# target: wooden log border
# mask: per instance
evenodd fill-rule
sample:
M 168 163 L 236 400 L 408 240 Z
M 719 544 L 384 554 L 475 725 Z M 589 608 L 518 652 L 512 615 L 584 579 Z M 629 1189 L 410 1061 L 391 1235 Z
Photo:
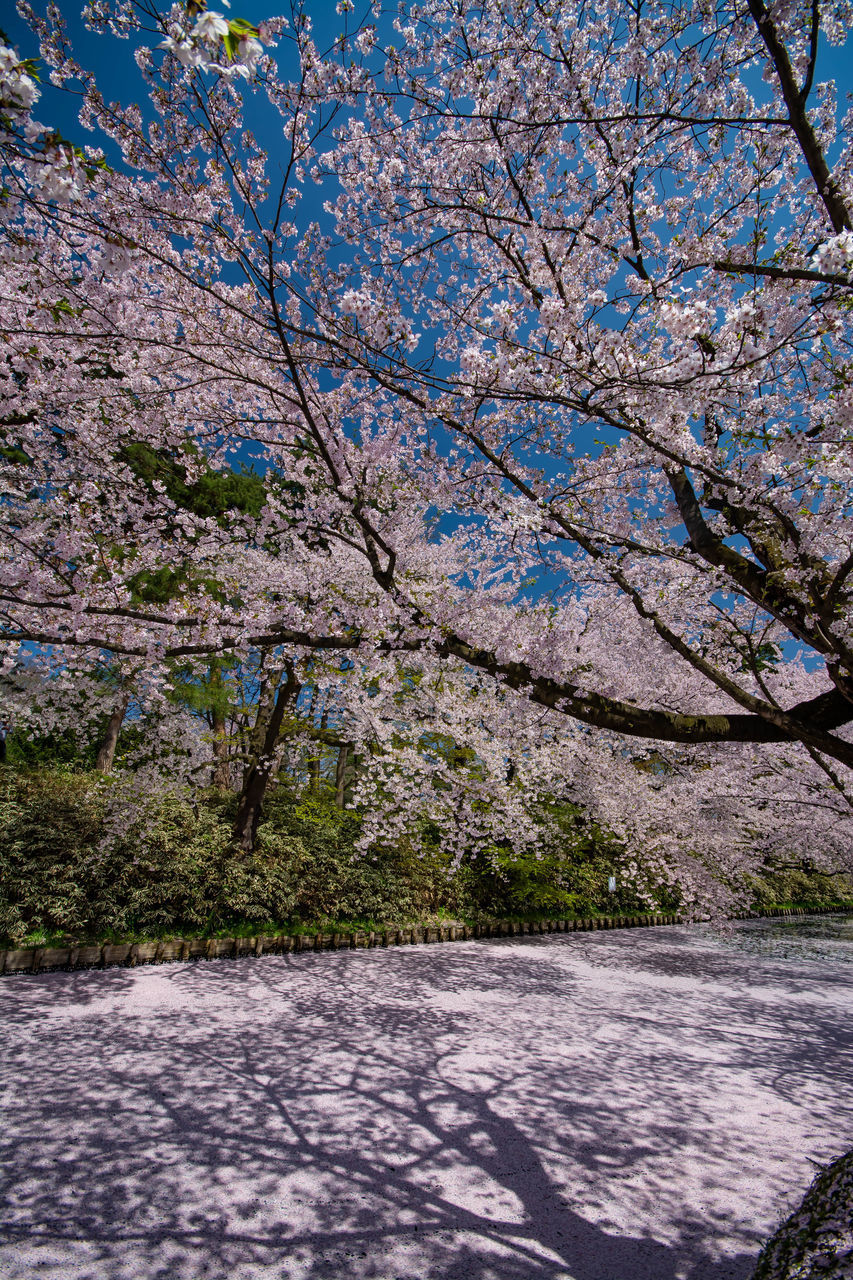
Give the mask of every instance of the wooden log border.
M 569 919 L 553 919 L 524 922 L 496 919 L 474 925 L 422 926 L 363 931 L 286 935 L 263 935 L 235 938 L 178 938 L 137 943 L 115 943 L 8 949 L 0 952 L 0 975 L 95 968 L 129 967 L 180 961 L 227 958 L 438 943 L 477 939 L 536 936 L 545 934 L 604 929 L 650 927 L 683 923 L 680 915 L 649 913 L 626 916 L 609 915 Z M 853 909 L 853 904 L 845 903 L 827 907 L 799 908 L 768 908 L 737 914 L 736 919 L 832 914 Z

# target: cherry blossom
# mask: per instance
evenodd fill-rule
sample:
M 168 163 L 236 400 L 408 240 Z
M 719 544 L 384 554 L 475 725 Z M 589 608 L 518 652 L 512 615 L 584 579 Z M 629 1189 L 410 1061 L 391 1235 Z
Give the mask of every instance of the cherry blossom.
M 723 867 L 752 868 L 772 849 L 806 857 L 810 822 L 830 863 L 848 858 L 853 707 L 850 270 L 853 254 L 850 125 L 821 76 L 822 42 L 806 5 L 650 4 L 456 6 L 434 0 L 400 15 L 391 42 L 381 14 L 319 44 L 307 12 L 252 24 L 198 7 L 127 4 L 90 7 L 93 28 L 132 37 L 140 83 L 110 104 L 74 55 L 58 14 L 24 11 L 54 80 L 81 90 L 80 147 L 32 122 L 37 87 L 15 50 L 0 50 L 3 182 L 0 312 L 3 353 L 2 660 L 19 715 L 38 667 L 39 702 L 83 719 L 90 677 L 107 660 L 139 670 L 136 712 L 164 725 L 173 663 L 278 653 L 297 665 L 337 656 L 330 675 L 352 741 L 372 744 L 359 795 L 397 831 L 427 812 L 458 851 L 511 829 L 520 847 L 539 836 L 529 813 L 536 796 L 571 797 L 620 836 L 628 859 L 678 880 L 690 902 L 738 895 Z M 456 774 L 424 745 L 422 725 L 437 721 L 477 762 Z M 853 13 L 846 2 L 825 15 L 825 39 L 843 42 Z M 258 500 L 239 496 L 236 475 L 250 460 L 260 483 Z M 212 745 L 197 725 L 185 785 Z M 402 662 L 418 675 L 397 718 Z

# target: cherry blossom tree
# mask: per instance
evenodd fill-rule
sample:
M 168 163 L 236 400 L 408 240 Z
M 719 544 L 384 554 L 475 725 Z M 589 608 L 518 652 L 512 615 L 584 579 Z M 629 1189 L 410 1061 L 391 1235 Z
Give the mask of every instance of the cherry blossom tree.
M 483 790 L 512 799 L 515 780 L 544 789 L 575 760 L 621 784 L 610 794 L 573 782 L 639 845 L 653 832 L 669 858 L 684 834 L 665 812 L 675 795 L 705 814 L 705 867 L 727 813 L 733 847 L 760 845 L 762 804 L 809 807 L 813 786 L 825 789 L 838 822 L 848 821 L 853 719 L 850 309 L 853 266 L 850 124 L 819 68 L 826 45 L 844 42 L 852 6 L 777 2 L 452 5 L 438 0 L 404 10 L 394 23 L 342 4 L 341 35 L 321 45 L 304 10 L 255 26 L 204 6 L 96 2 L 86 12 L 106 39 L 129 35 L 150 106 L 108 103 L 71 49 L 55 6 L 43 17 L 22 7 L 53 81 L 81 93 L 80 125 L 96 142 L 79 148 L 34 122 L 35 68 L 7 47 L 0 60 L 4 178 L 0 328 L 4 341 L 3 644 L 9 669 L 33 649 L 144 665 L 151 690 L 168 686 L 170 664 L 283 647 L 296 663 L 319 653 L 350 655 L 362 736 L 370 719 L 362 678 L 396 690 L 400 661 L 414 663 L 439 712 L 475 746 Z M 414 779 L 431 804 L 462 789 L 396 727 L 397 766 L 382 751 L 387 815 Z M 264 483 L 261 502 L 206 503 L 211 481 L 251 456 Z M 651 781 L 632 762 L 646 751 L 668 751 L 667 782 Z M 437 808 L 477 825 L 476 775 L 468 769 L 469 801 Z M 485 720 L 471 714 L 471 688 L 491 709 Z
M 384 83 L 372 77 L 326 165 L 344 185 L 336 206 L 338 230 L 359 250 L 361 262 L 342 298 L 336 281 L 319 305 L 345 360 L 409 409 L 408 432 L 418 437 L 430 501 L 465 514 L 527 572 L 544 574 L 561 606 L 543 656 L 540 630 L 520 635 L 516 612 L 498 644 L 474 616 L 447 618 L 457 655 L 593 725 L 671 740 L 798 740 L 849 764 L 852 750 L 837 730 L 850 720 L 850 293 L 853 262 L 848 117 L 839 122 L 833 85 L 816 81 L 821 39 L 843 40 L 851 17 L 844 6 L 616 4 L 609 6 L 432 6 L 397 24 L 403 46 L 386 55 Z M 579 588 L 616 614 L 636 616 L 634 651 L 582 652 L 590 605 L 575 609 Z M 814 655 L 815 691 L 784 698 L 773 668 L 794 647 Z M 413 356 L 390 335 L 421 331 Z

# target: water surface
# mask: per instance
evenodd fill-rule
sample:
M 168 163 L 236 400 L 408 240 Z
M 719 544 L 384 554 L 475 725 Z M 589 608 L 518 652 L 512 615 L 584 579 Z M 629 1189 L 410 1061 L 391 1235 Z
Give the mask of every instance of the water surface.
M 700 931 L 719 940 L 725 947 L 769 959 L 820 960 L 853 964 L 853 912 L 842 912 L 831 915 L 762 918 L 698 926 Z

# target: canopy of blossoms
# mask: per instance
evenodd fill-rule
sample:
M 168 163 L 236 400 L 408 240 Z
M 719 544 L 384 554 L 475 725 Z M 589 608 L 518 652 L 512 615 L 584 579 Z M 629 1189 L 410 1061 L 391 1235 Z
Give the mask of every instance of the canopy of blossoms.
M 390 827 L 415 811 L 442 812 L 449 838 L 485 838 L 483 823 L 524 832 L 525 799 L 563 789 L 604 817 L 630 848 L 652 850 L 698 884 L 777 845 L 837 862 L 848 857 L 853 706 L 851 460 L 852 116 L 820 69 L 826 46 L 844 43 L 853 7 L 764 0 L 485 6 L 429 0 L 395 19 L 342 5 L 338 33 L 316 33 L 305 10 L 255 26 L 204 5 L 96 1 L 86 17 L 107 42 L 129 37 L 139 77 L 124 103 L 108 103 L 69 43 L 58 9 L 20 9 L 54 85 L 80 93 L 79 134 L 70 142 L 38 121 L 38 65 L 8 46 L 0 50 L 2 429 L 1 649 L 9 715 L 77 719 L 103 710 L 105 662 L 176 742 L 194 731 L 168 708 L 175 664 L 276 653 L 298 663 L 322 660 L 354 739 L 385 745 L 369 778 Z M 418 746 L 423 725 L 435 718 L 480 761 L 459 786 L 435 786 L 437 761 Z M 402 668 L 419 672 L 402 711 L 379 712 L 383 698 L 399 699 Z M 209 748 L 203 739 L 181 751 L 191 773 Z M 666 767 L 650 774 L 635 766 L 649 752 Z M 251 461 L 255 488 L 237 482 Z

